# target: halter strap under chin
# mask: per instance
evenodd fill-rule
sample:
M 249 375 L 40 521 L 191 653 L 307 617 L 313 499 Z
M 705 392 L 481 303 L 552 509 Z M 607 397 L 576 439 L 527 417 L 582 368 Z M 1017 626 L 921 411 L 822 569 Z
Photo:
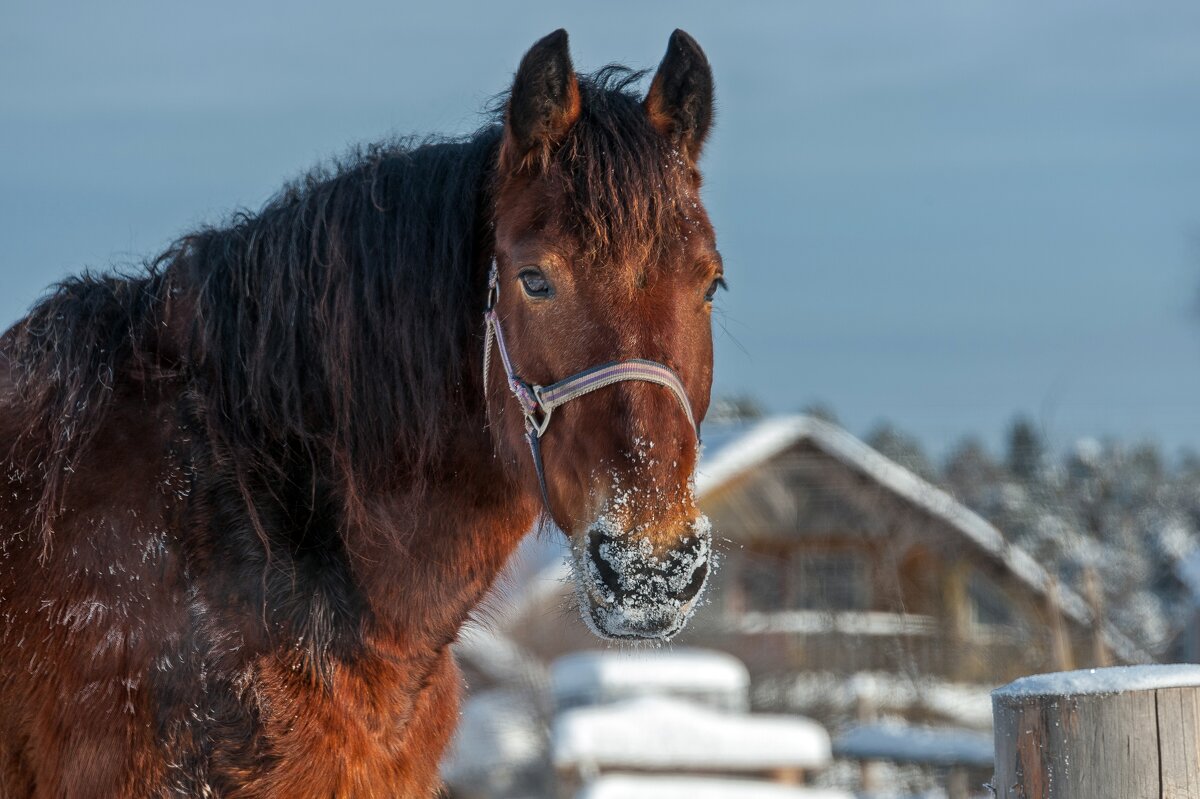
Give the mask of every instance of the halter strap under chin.
M 586 369 L 548 386 L 531 384 L 518 376 L 509 357 L 496 307 L 499 296 L 498 269 L 494 258 L 489 273 L 488 293 L 485 308 L 484 390 L 486 395 L 493 343 L 499 352 L 510 390 L 521 408 L 525 422 L 526 433 L 546 510 L 551 511 L 539 440 L 548 427 L 555 409 L 590 392 L 624 381 L 643 381 L 663 386 L 675 396 L 698 440 L 699 433 L 685 389 L 678 375 L 666 365 L 651 360 L 633 359 L 606 363 Z

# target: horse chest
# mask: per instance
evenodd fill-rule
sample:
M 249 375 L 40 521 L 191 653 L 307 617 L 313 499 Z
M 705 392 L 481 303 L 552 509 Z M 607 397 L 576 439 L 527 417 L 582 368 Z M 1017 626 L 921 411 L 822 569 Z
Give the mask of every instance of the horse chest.
M 230 773 L 230 797 L 309 797 L 432 796 L 438 785 L 436 766 L 441 752 L 452 731 L 457 709 L 459 676 L 448 651 L 441 653 L 431 665 L 417 666 L 394 660 L 368 658 L 352 667 L 337 668 L 328 684 L 318 686 L 297 677 L 294 669 L 274 662 L 261 667 L 257 678 L 263 747 L 270 756 L 262 759 L 259 773 Z
M 301 662 L 274 655 L 261 657 L 241 674 L 228 679 L 209 678 L 204 690 L 172 698 L 173 706 L 159 709 L 170 718 L 167 737 L 156 748 L 163 762 L 162 785 L 189 795 L 215 795 L 232 798 L 427 797 L 437 788 L 437 762 L 456 718 L 458 674 L 447 650 L 431 661 L 415 662 L 369 654 L 352 664 L 333 667 L 322 680 L 307 672 Z

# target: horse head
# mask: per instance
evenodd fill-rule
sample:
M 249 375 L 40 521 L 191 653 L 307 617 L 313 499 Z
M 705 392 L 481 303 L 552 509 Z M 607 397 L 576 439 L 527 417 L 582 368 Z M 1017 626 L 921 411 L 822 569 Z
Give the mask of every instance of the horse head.
M 571 539 L 577 591 L 584 619 L 602 637 L 618 639 L 667 639 L 680 630 L 698 601 L 713 563 L 709 522 L 696 505 L 693 481 L 699 446 L 699 423 L 708 408 L 712 376 L 711 303 L 724 278 L 714 232 L 699 196 L 701 177 L 696 165 L 713 116 L 713 80 L 706 57 L 691 36 L 677 30 L 644 98 L 629 88 L 640 75 L 614 69 L 579 77 L 572 66 L 565 31 L 556 31 L 535 44 L 522 60 L 509 95 L 494 187 L 494 314 L 507 369 L 492 368 L 487 378 L 489 415 L 498 450 L 516 464 L 529 491 L 542 494 L 551 517 Z M 601 386 L 554 407 L 538 408 L 536 392 L 601 365 Z M 642 376 L 617 376 L 622 364 L 642 364 Z M 504 376 L 520 375 L 516 389 Z

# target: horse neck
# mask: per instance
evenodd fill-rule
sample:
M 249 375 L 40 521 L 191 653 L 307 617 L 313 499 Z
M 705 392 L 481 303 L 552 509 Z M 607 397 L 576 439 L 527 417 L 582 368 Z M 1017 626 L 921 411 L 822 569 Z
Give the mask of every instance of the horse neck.
M 364 592 L 382 632 L 414 645 L 435 648 L 448 644 L 490 588 L 519 543 L 536 519 L 540 501 L 521 487 L 495 454 L 494 446 L 485 429 L 481 401 L 478 416 L 468 416 L 447 445 L 446 454 L 420 481 L 397 486 L 393 491 L 368 502 L 368 519 L 348 532 L 347 546 Z

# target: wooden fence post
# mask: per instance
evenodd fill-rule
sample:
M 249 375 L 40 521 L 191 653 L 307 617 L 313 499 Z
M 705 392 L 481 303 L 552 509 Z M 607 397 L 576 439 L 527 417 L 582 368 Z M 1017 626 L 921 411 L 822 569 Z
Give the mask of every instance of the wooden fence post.
M 1200 665 L 1174 665 L 1107 668 L 1024 677 L 994 692 L 995 770 L 992 786 L 997 799 L 1200 799 Z

